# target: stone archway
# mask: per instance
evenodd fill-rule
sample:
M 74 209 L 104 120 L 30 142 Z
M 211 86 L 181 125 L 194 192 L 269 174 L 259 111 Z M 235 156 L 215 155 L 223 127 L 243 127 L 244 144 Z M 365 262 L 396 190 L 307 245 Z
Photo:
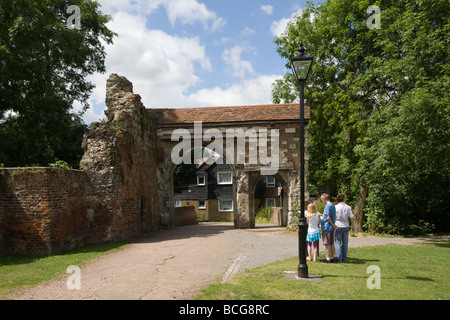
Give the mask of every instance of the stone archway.
M 288 184 L 285 179 L 286 178 L 284 172 L 279 172 L 273 176 L 281 189 L 279 200 L 282 204 L 275 207 L 282 207 L 281 214 L 279 223 L 281 226 L 285 226 L 288 224 L 289 210 L 289 188 Z M 258 209 L 256 197 L 256 190 L 260 182 L 264 180 L 266 176 L 261 175 L 257 172 L 252 172 L 250 180 L 250 189 L 251 193 L 250 204 L 250 213 L 252 216 L 256 216 Z M 267 205 L 266 204 L 259 205 L 263 207 Z
M 276 174 L 285 186 L 286 191 L 285 200 L 286 208 L 283 215 L 283 223 L 289 223 L 299 199 L 299 178 L 298 169 L 300 161 L 299 151 L 299 104 L 289 104 L 225 107 L 173 109 L 149 109 L 145 108 L 139 95 L 133 93 L 132 83 L 125 78 L 112 73 L 107 82 L 106 109 L 107 122 L 93 124 L 92 129 L 85 137 L 83 144 L 85 152 L 81 164 L 90 182 L 87 200 L 90 233 L 94 239 L 109 240 L 121 239 L 166 226 L 172 226 L 174 221 L 173 173 L 175 165 L 171 157 L 172 149 L 180 142 L 170 139 L 175 130 L 182 129 L 191 136 L 189 140 L 194 146 L 200 134 L 201 138 L 200 145 L 205 146 L 213 140 L 203 139 L 208 133 L 221 134 L 227 138 L 221 141 L 222 149 L 226 151 L 227 163 L 232 166 L 233 183 L 234 223 L 236 228 L 254 228 L 254 218 L 251 213 L 252 185 L 268 164 L 259 157 L 256 162 L 251 159 L 251 154 L 265 154 L 273 166 L 276 158 Z M 245 137 L 241 140 L 235 136 L 228 140 L 229 132 L 243 132 Z M 254 139 L 262 142 L 265 134 L 266 147 L 252 144 Z M 196 132 L 196 123 L 202 123 L 202 128 Z M 306 105 L 305 116 L 309 120 L 309 109 Z M 308 140 L 308 123 L 304 137 Z M 245 144 L 244 149 L 239 149 L 239 143 Z M 231 140 L 233 148 L 227 149 Z M 239 156 L 246 160 L 240 163 Z M 306 174 L 308 159 L 306 155 Z M 306 141 L 305 150 L 309 147 Z
M 160 193 L 164 194 L 168 193 L 169 196 L 163 204 L 165 209 L 164 209 L 167 221 L 171 221 L 173 218 L 175 210 L 175 204 L 174 179 L 173 179 L 175 171 L 178 165 L 170 161 L 166 161 L 171 158 L 164 158 L 167 160 L 163 161 L 159 164 L 161 169 L 159 171 L 162 173 L 160 177 L 161 181 L 168 179 L 170 185 L 166 185 L 163 183 L 160 187 Z M 219 155 L 224 158 L 223 164 L 228 166 L 229 170 L 226 171 L 231 171 L 234 183 L 235 169 L 235 165 L 226 163 L 230 160 L 226 159 L 225 155 Z M 237 217 L 236 210 L 236 199 L 233 197 L 233 217 Z M 169 174 L 163 174 L 167 170 L 164 168 L 170 168 L 167 172 Z M 233 190 L 233 195 L 234 197 L 235 192 Z M 193 152 L 193 149 L 189 150 Z

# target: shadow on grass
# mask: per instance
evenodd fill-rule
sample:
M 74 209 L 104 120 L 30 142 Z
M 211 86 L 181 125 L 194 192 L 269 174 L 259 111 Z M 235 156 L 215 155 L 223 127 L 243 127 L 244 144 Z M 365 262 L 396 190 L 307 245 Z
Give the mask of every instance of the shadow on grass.
M 423 277 L 410 276 L 406 276 L 405 279 L 411 280 L 424 281 L 435 282 L 435 280 L 429 278 Z
M 339 263 L 356 264 L 364 264 L 368 262 L 378 262 L 381 260 L 375 259 L 366 259 L 354 258 L 348 257 L 346 261 Z
M 408 276 L 402 277 L 396 277 L 384 276 L 383 275 L 382 280 L 410 280 L 417 281 L 436 282 L 433 279 L 425 277 Z M 325 278 L 337 278 L 362 279 L 368 279 L 369 275 L 367 276 L 357 276 L 353 275 L 349 276 L 349 275 L 329 274 L 322 274 L 324 275 L 320 275 L 320 277 Z
M 443 240 L 439 238 L 435 238 L 437 239 L 424 239 L 426 245 L 431 245 L 444 248 L 450 248 L 450 241 L 446 240 Z

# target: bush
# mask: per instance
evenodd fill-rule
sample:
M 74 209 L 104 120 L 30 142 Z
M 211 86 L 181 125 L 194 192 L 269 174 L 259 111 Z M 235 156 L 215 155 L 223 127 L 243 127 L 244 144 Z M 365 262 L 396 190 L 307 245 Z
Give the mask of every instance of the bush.
M 50 167 L 60 168 L 65 169 L 72 169 L 68 163 L 64 161 L 60 160 L 54 163 L 50 163 L 49 166 Z
M 264 207 L 260 209 L 256 215 L 256 217 L 255 221 L 258 223 L 268 223 L 272 222 L 272 207 Z

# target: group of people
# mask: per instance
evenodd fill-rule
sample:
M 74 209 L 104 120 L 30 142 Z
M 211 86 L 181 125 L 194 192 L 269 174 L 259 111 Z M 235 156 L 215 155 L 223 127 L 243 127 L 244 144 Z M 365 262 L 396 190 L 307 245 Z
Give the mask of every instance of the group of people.
M 332 203 L 329 194 L 325 193 L 321 195 L 321 200 L 325 205 L 323 215 L 318 212 L 314 203 L 308 204 L 308 213 L 307 217 L 308 231 L 307 237 L 308 249 L 308 260 L 311 261 L 311 253 L 312 247 L 314 248 L 313 257 L 313 261 L 317 261 L 319 242 L 322 236 L 326 251 L 326 259 L 321 260 L 321 262 L 329 263 L 336 262 L 341 262 L 347 260 L 348 244 L 349 222 L 354 216 L 350 207 L 344 202 L 345 198 L 341 193 L 337 197 L 338 204 L 336 206 Z M 320 228 L 322 232 L 321 235 Z

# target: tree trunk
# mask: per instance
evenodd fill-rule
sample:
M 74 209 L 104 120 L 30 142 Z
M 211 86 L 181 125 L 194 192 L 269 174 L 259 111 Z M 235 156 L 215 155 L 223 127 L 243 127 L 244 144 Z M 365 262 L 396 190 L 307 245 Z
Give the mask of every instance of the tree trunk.
M 363 211 L 366 203 L 366 199 L 368 194 L 368 187 L 365 183 L 363 186 L 361 186 L 357 202 L 354 209 L 354 218 L 352 221 L 352 229 L 351 227 L 352 232 L 354 232 L 358 233 L 363 231 L 362 227 L 364 218 L 364 214 Z

